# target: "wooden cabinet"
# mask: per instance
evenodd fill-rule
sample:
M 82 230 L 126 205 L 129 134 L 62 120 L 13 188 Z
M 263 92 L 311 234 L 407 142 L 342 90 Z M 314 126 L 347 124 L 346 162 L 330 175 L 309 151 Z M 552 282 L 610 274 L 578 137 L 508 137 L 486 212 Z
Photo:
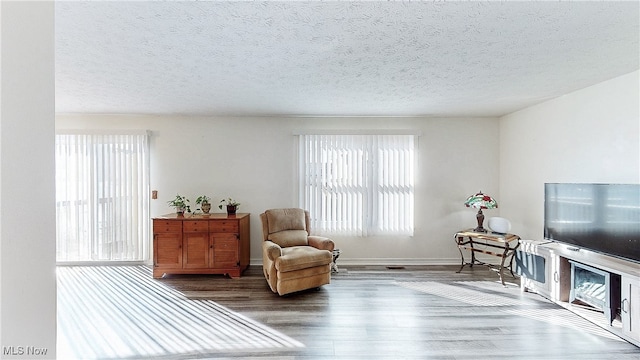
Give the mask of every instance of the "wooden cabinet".
M 155 279 L 167 274 L 225 274 L 231 277 L 239 277 L 244 270 L 248 267 L 250 254 L 249 214 L 238 214 L 230 216 L 223 214 L 180 216 L 172 214 L 153 219 L 153 267 L 153 275 Z

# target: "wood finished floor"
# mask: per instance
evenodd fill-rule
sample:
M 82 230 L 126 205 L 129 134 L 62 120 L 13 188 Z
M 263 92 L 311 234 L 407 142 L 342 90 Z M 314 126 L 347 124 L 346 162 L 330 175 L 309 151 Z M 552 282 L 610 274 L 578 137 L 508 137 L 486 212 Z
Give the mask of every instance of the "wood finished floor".
M 428 266 L 388 269 L 382 266 L 341 266 L 339 274 L 334 274 L 331 285 L 279 298 L 269 290 L 259 267 L 250 267 L 239 280 L 216 275 L 183 275 L 152 279 L 150 268 L 142 266 L 92 267 L 58 267 L 58 359 L 215 359 L 238 358 L 281 359 L 640 359 L 640 348 L 621 340 L 599 327 L 535 294 L 519 292 L 517 281 L 508 277 L 508 287 L 501 286 L 495 273 L 482 266 L 466 268 L 458 275 L 456 266 Z

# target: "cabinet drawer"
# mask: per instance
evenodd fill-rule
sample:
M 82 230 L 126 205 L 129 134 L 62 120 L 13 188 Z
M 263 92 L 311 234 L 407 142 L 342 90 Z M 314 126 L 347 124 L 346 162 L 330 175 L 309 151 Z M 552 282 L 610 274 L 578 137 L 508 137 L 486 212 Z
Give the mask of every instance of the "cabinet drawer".
M 184 232 L 186 233 L 205 232 L 209 232 L 208 221 L 196 220 L 188 220 L 190 221 L 185 221 L 183 222 Z
M 222 220 L 218 221 L 210 221 L 209 226 L 210 231 L 212 232 L 233 233 L 237 233 L 239 228 L 237 221 L 229 220 Z
M 174 221 L 170 220 L 154 219 L 153 222 L 153 233 L 182 233 L 182 221 Z

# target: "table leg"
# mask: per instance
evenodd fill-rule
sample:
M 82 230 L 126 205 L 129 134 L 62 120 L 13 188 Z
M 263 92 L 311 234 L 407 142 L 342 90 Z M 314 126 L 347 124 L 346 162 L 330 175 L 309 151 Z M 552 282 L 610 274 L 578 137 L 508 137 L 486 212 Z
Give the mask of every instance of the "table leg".
M 513 272 L 513 255 L 512 253 L 510 261 L 509 270 L 511 274 L 511 276 L 515 279 L 516 277 L 514 273 Z
M 476 262 L 475 252 L 474 247 L 474 243 L 473 238 L 469 237 L 469 242 L 471 249 L 471 258 L 470 267 L 474 267 L 473 266 Z
M 499 271 L 499 277 L 502 284 L 502 285 L 506 287 L 506 285 L 504 281 L 503 272 L 504 268 L 504 264 L 506 257 L 506 251 L 505 253 L 502 257 L 500 266 Z
M 505 244 L 504 252 L 503 253 L 499 270 L 499 275 L 502 285 L 506 287 L 506 285 L 504 281 L 504 273 L 503 275 L 504 269 L 504 264 L 506 259 L 509 255 L 509 251 L 511 250 L 509 244 Z M 510 270 L 512 274 L 513 276 L 513 273 L 511 267 L 512 267 L 510 264 Z M 511 260 L 511 265 L 513 260 L 513 255 L 512 253 Z
M 463 240 L 463 238 L 454 236 L 454 241 L 455 241 L 457 246 L 460 253 L 461 259 L 461 264 L 460 269 L 455 273 L 460 273 L 464 267 L 465 264 L 464 257 L 462 250 L 460 247 L 460 244 Z
M 341 253 L 341 250 L 339 249 L 334 249 L 332 253 L 333 257 L 333 259 L 331 265 L 331 272 L 334 273 L 338 273 L 339 271 L 338 267 L 336 262 L 339 257 Z
M 516 277 L 514 273 L 513 272 L 513 264 L 515 253 L 520 244 L 519 245 L 519 241 L 513 249 L 512 249 L 510 262 L 509 269 L 513 278 L 515 279 Z

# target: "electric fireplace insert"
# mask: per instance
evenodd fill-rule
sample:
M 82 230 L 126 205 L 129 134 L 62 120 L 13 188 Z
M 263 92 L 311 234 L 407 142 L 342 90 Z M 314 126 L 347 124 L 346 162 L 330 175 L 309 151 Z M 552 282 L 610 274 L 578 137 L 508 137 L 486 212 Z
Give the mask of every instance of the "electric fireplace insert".
M 620 275 L 607 272 L 575 261 L 569 260 L 571 264 L 571 288 L 569 298 L 570 302 L 576 304 L 586 306 L 603 312 L 606 317 L 609 326 L 615 318 L 619 310 L 621 289 L 620 280 Z

